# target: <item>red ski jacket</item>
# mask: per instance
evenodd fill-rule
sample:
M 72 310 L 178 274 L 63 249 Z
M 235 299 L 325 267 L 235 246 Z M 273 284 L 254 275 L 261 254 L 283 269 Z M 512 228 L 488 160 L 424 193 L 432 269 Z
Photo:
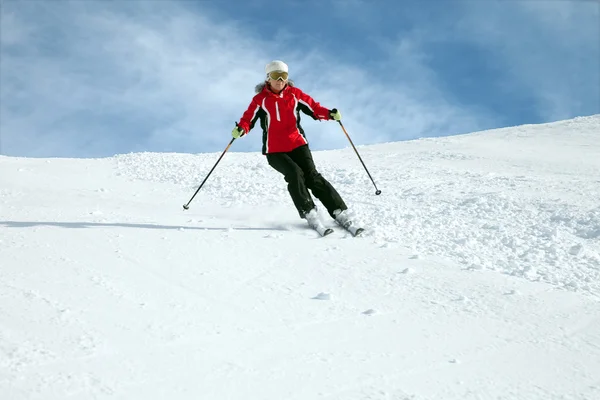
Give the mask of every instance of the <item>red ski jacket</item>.
M 247 133 L 253 128 L 257 120 L 260 120 L 260 125 L 263 131 L 263 143 L 262 150 L 263 154 L 283 152 L 289 152 L 300 146 L 308 143 L 300 123 L 300 111 L 317 120 L 330 120 L 330 110 L 322 106 L 308 95 L 297 88 L 288 84 L 280 94 L 275 94 L 265 85 L 259 93 L 254 96 L 248 108 L 244 113 L 238 124 Z

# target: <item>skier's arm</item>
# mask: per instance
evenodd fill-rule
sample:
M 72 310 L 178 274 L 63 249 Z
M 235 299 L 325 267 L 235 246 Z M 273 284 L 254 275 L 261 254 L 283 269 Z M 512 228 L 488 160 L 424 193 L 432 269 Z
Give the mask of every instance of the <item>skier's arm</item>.
M 311 117 L 316 120 L 327 120 L 331 119 L 330 110 L 322 106 L 310 96 L 299 89 L 295 87 L 295 94 L 298 100 L 299 107 L 303 112 Z
M 237 126 L 243 129 L 246 134 L 253 128 L 255 123 L 258 118 L 258 112 L 262 106 L 255 100 L 257 99 L 253 98 L 247 110 L 243 114 L 240 120 L 237 124 Z

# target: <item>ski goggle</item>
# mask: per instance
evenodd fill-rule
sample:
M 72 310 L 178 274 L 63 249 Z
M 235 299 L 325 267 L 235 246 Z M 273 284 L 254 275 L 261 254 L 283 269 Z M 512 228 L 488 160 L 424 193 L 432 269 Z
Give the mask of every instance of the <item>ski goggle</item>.
M 288 72 L 280 71 L 273 71 L 268 74 L 268 77 L 273 80 L 279 80 L 286 81 L 288 78 Z

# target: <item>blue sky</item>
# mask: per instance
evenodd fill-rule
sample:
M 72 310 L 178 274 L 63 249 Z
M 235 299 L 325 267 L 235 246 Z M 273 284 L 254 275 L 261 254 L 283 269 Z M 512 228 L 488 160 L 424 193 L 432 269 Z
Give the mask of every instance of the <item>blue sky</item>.
M 254 95 L 254 86 L 264 78 L 264 64 L 276 58 L 287 62 L 296 85 L 327 107 L 341 109 L 345 126 L 356 145 L 460 134 L 491 128 L 546 122 L 600 113 L 600 1 L 488 0 L 458 1 L 313 0 L 272 2 L 267 0 L 227 1 L 0 0 L 0 154 L 31 157 L 102 157 L 131 152 L 221 152 L 230 139 L 230 131 Z M 348 140 L 334 122 L 318 122 L 306 117 L 302 121 L 313 150 L 348 147 Z M 236 142 L 233 151 L 260 151 L 261 135 L 257 127 L 250 135 Z

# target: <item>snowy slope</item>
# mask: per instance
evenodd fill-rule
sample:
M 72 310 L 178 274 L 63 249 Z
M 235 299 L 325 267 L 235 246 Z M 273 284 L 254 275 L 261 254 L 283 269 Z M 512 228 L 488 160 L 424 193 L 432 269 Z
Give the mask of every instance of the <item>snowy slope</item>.
M 258 153 L 235 153 L 235 142 L 186 212 L 181 209 L 221 154 L 127 154 L 104 159 L 33 159 L 0 157 L 0 399 L 188 399 L 301 400 L 547 399 L 600 399 L 600 115 L 543 125 L 515 127 L 460 136 L 358 147 L 362 157 L 383 194 L 379 197 L 351 148 L 314 153 L 317 165 L 369 229 L 358 239 L 340 231 L 321 239 L 298 218 L 281 178 Z

